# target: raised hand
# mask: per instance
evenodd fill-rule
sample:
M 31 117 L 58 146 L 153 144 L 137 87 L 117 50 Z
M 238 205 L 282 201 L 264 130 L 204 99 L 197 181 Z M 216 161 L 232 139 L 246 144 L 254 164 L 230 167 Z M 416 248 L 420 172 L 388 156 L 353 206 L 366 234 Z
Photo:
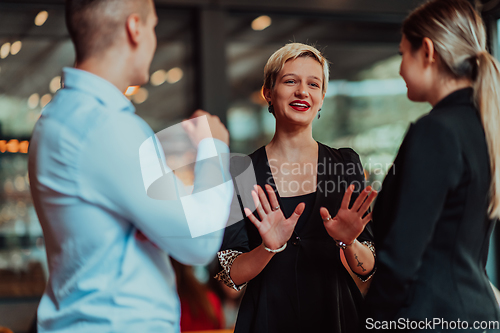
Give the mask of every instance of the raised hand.
M 229 144 L 229 133 L 218 117 L 207 112 L 202 110 L 196 110 L 190 118 L 190 121 L 184 121 L 182 124 L 183 128 L 186 132 L 194 145 L 197 147 L 200 141 L 206 138 L 213 138 L 218 139 L 222 141 L 227 144 Z M 207 119 L 207 122 L 199 121 L 195 118 L 201 117 L 206 115 Z
M 370 205 L 377 195 L 377 192 L 369 186 L 362 191 L 350 209 L 349 210 L 349 205 L 354 188 L 354 184 L 349 187 L 344 195 L 341 207 L 335 217 L 331 218 L 330 214 L 326 208 L 322 207 L 319 211 L 324 222 L 325 227 L 328 233 L 334 240 L 343 242 L 348 245 L 352 244 L 364 229 L 365 225 L 372 219 L 372 212 L 363 217 L 369 208 Z
M 252 191 L 252 195 L 260 220 L 253 215 L 250 209 L 246 208 L 244 210 L 246 215 L 257 228 L 265 246 L 274 250 L 279 248 L 285 244 L 290 238 L 297 222 L 300 216 L 303 212 L 305 208 L 305 204 L 301 203 L 296 207 L 294 212 L 289 219 L 285 219 L 282 211 L 279 206 L 275 193 L 271 186 L 267 185 L 265 187 L 270 200 L 270 203 L 261 187 L 256 185 Z

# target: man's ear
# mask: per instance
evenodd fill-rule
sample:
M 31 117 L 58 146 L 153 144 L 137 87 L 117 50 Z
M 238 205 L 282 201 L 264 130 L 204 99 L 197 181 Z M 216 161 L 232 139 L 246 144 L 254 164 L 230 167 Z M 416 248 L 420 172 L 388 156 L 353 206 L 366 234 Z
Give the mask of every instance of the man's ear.
M 137 45 L 139 43 L 140 31 L 140 19 L 139 15 L 135 14 L 132 14 L 126 18 L 126 28 L 127 36 L 130 41 L 133 45 Z
M 424 53 L 424 60 L 427 65 L 431 64 L 436 62 L 436 58 L 435 60 L 436 55 L 433 42 L 430 38 L 426 37 L 424 37 L 422 41 L 422 49 Z

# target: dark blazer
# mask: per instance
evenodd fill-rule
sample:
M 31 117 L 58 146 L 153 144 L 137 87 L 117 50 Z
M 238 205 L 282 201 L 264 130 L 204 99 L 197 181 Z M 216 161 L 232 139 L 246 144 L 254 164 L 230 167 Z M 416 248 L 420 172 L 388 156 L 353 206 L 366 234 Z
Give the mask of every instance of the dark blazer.
M 366 317 L 372 320 L 393 320 L 397 318 L 416 320 L 439 318 L 450 321 L 455 320 L 468 321 L 471 328 L 475 320 L 500 320 L 500 314 L 485 271 L 490 236 L 495 223 L 487 214 L 489 199 L 490 176 L 489 157 L 484 132 L 478 112 L 472 101 L 472 88 L 466 88 L 454 92 L 439 102 L 430 113 L 411 125 L 393 165 L 384 182 L 373 211 L 373 220 L 377 258 L 377 270 L 366 299 Z
M 332 216 L 336 215 L 348 184 L 357 183 L 357 188 L 364 187 L 364 175 L 358 155 L 351 149 L 335 149 L 319 144 L 317 185 L 316 198 L 310 216 L 300 230 L 296 229 L 285 250 L 275 255 L 260 274 L 249 282 L 239 310 L 235 333 L 302 333 L 306 332 L 357 333 L 360 321 L 358 313 L 362 300 L 362 296 L 354 281 L 341 263 L 340 252 L 332 238 L 328 234 L 319 213 L 320 207 L 327 207 Z M 226 228 L 222 250 L 230 249 L 248 253 L 261 244 L 262 240 L 255 226 L 245 217 L 245 220 Z M 264 146 L 250 155 L 256 174 L 257 183 L 262 187 L 268 183 L 276 190 Z M 359 241 L 373 241 L 370 223 L 358 238 Z M 231 160 L 232 176 L 239 173 L 233 169 L 239 162 Z M 238 188 L 238 193 L 250 192 L 252 188 L 242 189 Z M 279 203 L 283 206 L 281 199 L 277 192 Z M 248 167 L 243 164 L 242 169 Z

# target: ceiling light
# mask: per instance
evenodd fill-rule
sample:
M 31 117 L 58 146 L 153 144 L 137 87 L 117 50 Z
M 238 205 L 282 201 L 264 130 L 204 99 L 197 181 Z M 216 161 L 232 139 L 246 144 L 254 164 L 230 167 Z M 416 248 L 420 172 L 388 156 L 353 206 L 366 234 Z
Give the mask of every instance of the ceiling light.
M 17 153 L 19 150 L 19 141 L 16 139 L 12 139 L 6 144 L 6 148 L 7 152 L 13 153 Z
M 11 45 L 10 52 L 13 55 L 15 55 L 19 53 L 21 49 L 22 45 L 22 42 L 20 41 L 16 41 Z
M 40 106 L 43 108 L 51 101 L 52 97 L 52 95 L 50 94 L 46 94 L 42 96 L 40 100 Z
M 19 151 L 22 153 L 26 153 L 24 154 L 28 153 L 29 143 L 29 141 L 24 141 L 20 142 L 19 147 Z
M 181 69 L 177 67 L 171 69 L 166 73 L 165 77 L 166 81 L 170 83 L 171 84 L 175 83 L 182 79 L 183 75 L 183 73 L 182 69 Z
M 166 74 L 165 70 L 161 69 L 156 71 L 151 75 L 150 82 L 153 86 L 158 86 L 164 83 L 166 79 Z
M 50 90 L 52 93 L 56 93 L 61 87 L 61 76 L 55 76 L 51 81 L 49 86 Z
M 260 31 L 265 29 L 271 25 L 272 21 L 270 17 L 266 15 L 262 15 L 253 20 L 252 24 L 251 25 L 252 29 L 256 31 Z
M 8 42 L 2 45 L 0 49 L 0 57 L 1 59 L 5 59 L 9 54 L 10 52 L 11 44 Z
M 35 25 L 40 26 L 42 26 L 46 21 L 48 17 L 48 12 L 46 11 L 42 11 L 38 13 L 35 19 Z
M 146 101 L 148 97 L 148 90 L 144 88 L 140 88 L 135 95 L 133 95 L 132 99 L 134 103 L 139 104 L 140 104 Z
M 38 106 L 40 99 L 40 97 L 38 93 L 33 93 L 28 99 L 28 106 L 30 109 L 34 109 Z
M 139 89 L 139 86 L 129 86 L 126 90 L 124 94 L 128 97 L 128 96 L 132 96 L 132 95 L 136 94 Z

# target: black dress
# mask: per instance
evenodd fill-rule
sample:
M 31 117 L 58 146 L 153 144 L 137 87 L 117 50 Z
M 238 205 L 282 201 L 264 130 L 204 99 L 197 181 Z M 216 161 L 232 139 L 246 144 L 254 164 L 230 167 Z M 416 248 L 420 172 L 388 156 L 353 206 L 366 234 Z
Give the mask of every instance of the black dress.
M 266 333 L 341 332 L 354 333 L 358 331 L 359 325 L 358 310 L 363 299 L 361 293 L 340 260 L 340 251 L 325 229 L 319 212 L 321 207 L 326 207 L 333 217 L 337 213 L 347 186 L 354 183 L 358 190 L 364 187 L 364 174 L 358 155 L 351 149 L 333 149 L 318 142 L 318 165 L 316 197 L 309 218 L 303 223 L 299 222 L 284 251 L 275 255 L 259 275 L 249 282 L 239 310 L 235 333 Z M 221 250 L 236 250 L 242 252 L 248 252 L 262 244 L 262 240 L 255 226 L 246 218 L 244 220 L 227 228 Z M 263 187 L 267 182 L 276 190 L 264 146 L 250 155 L 255 171 L 258 185 Z M 371 227 L 369 224 L 358 238 L 359 242 L 372 241 Z M 277 193 L 279 204 L 283 207 L 284 201 Z M 285 218 L 294 210 L 285 209 Z M 237 188 L 239 193 L 253 190 Z M 352 201 L 358 196 L 355 192 Z
M 472 88 L 455 91 L 434 106 L 432 111 L 411 126 L 403 142 L 397 157 L 384 182 L 373 212 L 373 223 L 377 248 L 377 273 L 373 280 L 366 299 L 367 319 L 373 321 L 395 320 L 400 318 L 420 321 L 435 318 L 451 321 L 467 321 L 471 329 L 475 321 L 500 320 L 500 313 L 485 271 L 490 235 L 496 222 L 488 217 L 489 188 L 491 178 L 487 145 L 479 114 L 472 101 Z

